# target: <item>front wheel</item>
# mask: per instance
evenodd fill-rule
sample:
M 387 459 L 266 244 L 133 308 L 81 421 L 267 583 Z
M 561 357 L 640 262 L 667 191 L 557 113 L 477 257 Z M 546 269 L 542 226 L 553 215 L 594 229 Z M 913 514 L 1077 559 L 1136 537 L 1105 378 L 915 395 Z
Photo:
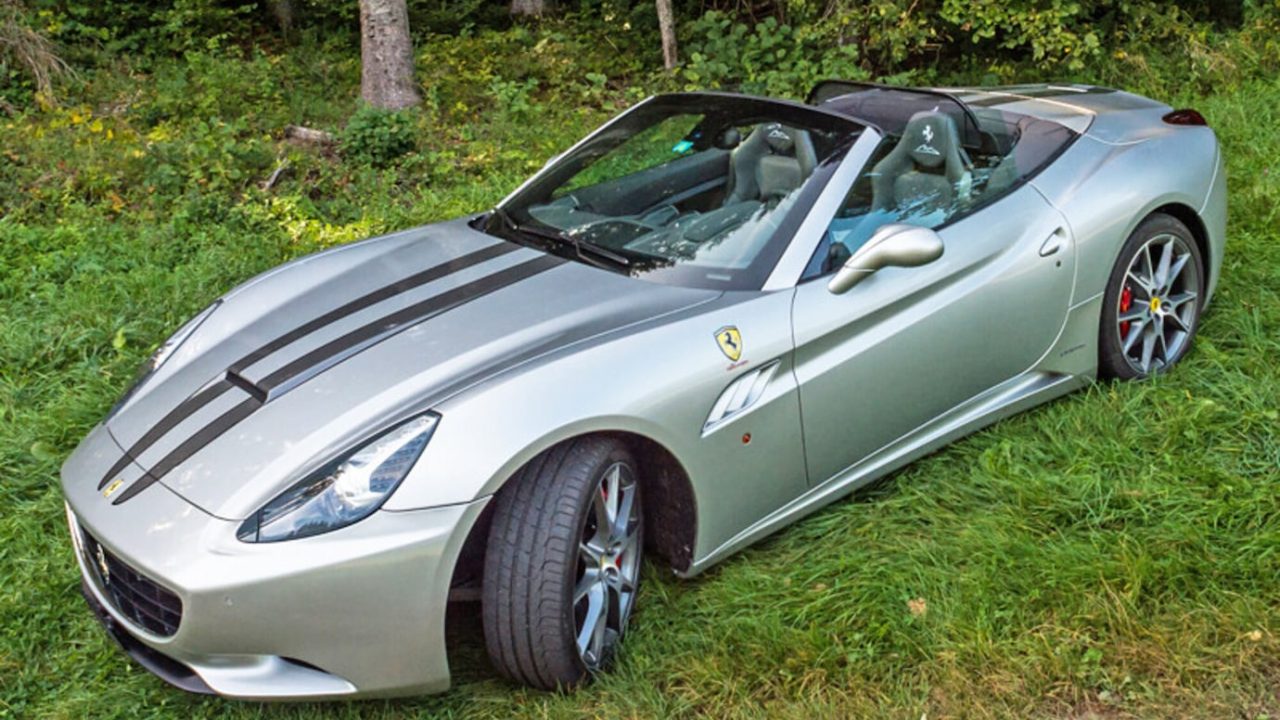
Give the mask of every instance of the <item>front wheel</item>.
M 633 609 L 641 565 L 643 518 L 636 466 L 624 443 L 605 437 L 587 437 L 556 446 L 533 459 L 498 493 L 486 551 L 482 595 L 482 614 L 488 656 L 503 675 L 534 687 L 548 690 L 572 687 L 610 666 Z
M 1142 378 L 1165 371 L 1185 355 L 1197 330 L 1204 297 L 1205 277 L 1203 258 L 1191 233 L 1183 223 L 1172 216 L 1156 213 L 1144 220 L 1127 240 L 1112 271 L 1104 298 L 1100 337 L 1099 370 L 1103 376 L 1124 379 Z

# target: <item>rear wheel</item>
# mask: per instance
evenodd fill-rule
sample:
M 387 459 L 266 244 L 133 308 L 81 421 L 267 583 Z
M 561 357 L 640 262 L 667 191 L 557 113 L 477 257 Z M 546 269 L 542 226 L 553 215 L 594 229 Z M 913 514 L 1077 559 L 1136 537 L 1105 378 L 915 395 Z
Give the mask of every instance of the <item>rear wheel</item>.
M 1182 222 L 1168 215 L 1157 213 L 1144 220 L 1125 243 L 1110 277 L 1104 300 L 1100 342 L 1100 374 L 1123 379 L 1141 378 L 1165 371 L 1185 355 L 1196 332 L 1203 303 L 1204 265 L 1199 249 L 1191 233 Z
M 569 688 L 610 667 L 634 605 L 641 563 L 643 519 L 636 466 L 625 445 L 607 437 L 589 437 L 562 444 L 538 456 L 519 472 L 497 496 L 485 559 L 482 599 L 483 624 L 489 656 L 497 669 L 509 678 L 542 689 Z

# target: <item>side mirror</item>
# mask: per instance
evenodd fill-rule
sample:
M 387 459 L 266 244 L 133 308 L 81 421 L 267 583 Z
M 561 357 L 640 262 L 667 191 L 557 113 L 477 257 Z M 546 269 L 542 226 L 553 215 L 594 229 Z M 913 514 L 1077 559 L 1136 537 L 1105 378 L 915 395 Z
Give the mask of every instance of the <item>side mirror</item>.
M 905 267 L 915 267 L 929 263 L 942 256 L 944 249 L 941 238 L 932 229 L 904 224 L 889 224 L 879 228 L 863 246 L 849 258 L 828 284 L 828 290 L 834 294 L 842 294 L 881 268 L 890 266 Z

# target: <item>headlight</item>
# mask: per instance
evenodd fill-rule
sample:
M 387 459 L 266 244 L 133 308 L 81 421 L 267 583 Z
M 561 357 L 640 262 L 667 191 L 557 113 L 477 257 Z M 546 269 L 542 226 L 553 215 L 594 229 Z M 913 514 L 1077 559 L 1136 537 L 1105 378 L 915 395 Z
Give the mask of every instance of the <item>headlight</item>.
M 108 415 L 108 419 L 115 415 L 139 389 L 200 326 L 221 304 L 220 299 L 200 312 L 181 327 L 155 350 L 138 370 L 134 381 L 112 408 Z
M 243 523 L 236 536 L 244 542 L 271 542 L 313 536 L 353 524 L 376 511 L 391 494 L 411 469 L 428 442 L 439 420 L 439 415 L 429 414 L 405 422 L 325 467 L 275 498 Z

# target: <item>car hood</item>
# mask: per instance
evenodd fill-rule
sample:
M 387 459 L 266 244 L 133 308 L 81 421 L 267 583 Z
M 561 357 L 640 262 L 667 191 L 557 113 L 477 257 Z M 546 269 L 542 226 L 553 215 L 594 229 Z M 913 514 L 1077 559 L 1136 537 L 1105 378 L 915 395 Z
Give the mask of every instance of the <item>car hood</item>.
M 109 494 L 120 505 L 159 482 L 210 514 L 226 518 L 245 517 L 301 477 L 387 425 L 497 373 L 559 349 L 716 298 L 719 292 L 653 284 L 563 259 L 485 235 L 459 219 L 321 252 L 273 270 L 232 291 L 107 422 L 109 433 L 127 452 L 98 482 L 104 491 L 119 477 L 143 474 Z

